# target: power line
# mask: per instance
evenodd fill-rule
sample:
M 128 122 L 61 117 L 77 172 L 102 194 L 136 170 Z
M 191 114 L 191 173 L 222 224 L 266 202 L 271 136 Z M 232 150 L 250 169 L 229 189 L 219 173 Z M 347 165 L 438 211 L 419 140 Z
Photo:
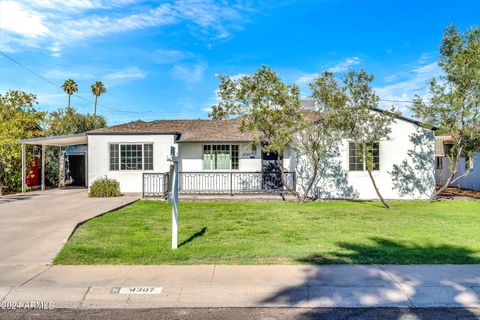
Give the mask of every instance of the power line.
M 383 99 L 379 99 L 379 101 L 388 102 L 404 103 L 413 103 L 416 101 L 406 100 L 399 100 Z
M 29 68 L 29 67 L 8 55 L 4 52 L 0 50 L 0 54 L 21 67 L 58 89 L 62 86 L 55 83 L 49 79 Z M 126 114 L 124 115 L 133 114 L 131 115 L 138 114 L 143 115 L 147 113 L 151 115 L 157 114 L 155 112 L 147 111 L 138 112 L 127 110 L 121 108 L 113 107 L 102 102 L 103 103 L 99 104 L 99 105 L 108 110 L 116 111 L 114 112 L 109 112 L 112 114 Z M 414 101 L 408 100 L 379 99 L 379 101 L 387 102 L 402 103 L 414 103 Z M 94 101 L 77 94 L 75 97 L 82 100 L 92 104 L 94 103 Z M 161 113 L 161 115 L 173 116 L 182 113 Z
M 7 58 L 13 62 L 41 79 L 52 85 L 58 89 L 60 88 L 61 90 L 61 85 L 57 84 L 40 74 L 36 72 L 17 60 L 12 57 L 8 55 L 4 52 L 0 50 L 0 54 Z M 100 104 L 98 104 L 107 109 L 109 109 L 114 111 L 125 112 L 130 112 L 127 110 L 121 109 L 114 107 L 109 106 L 104 103 Z M 95 102 L 80 95 L 75 95 L 75 97 L 92 104 Z
M 56 87 L 56 88 L 60 88 L 61 87 L 45 77 L 37 73 L 20 62 L 11 57 L 2 51 L 0 51 L 0 55 L 1 54 L 18 65 L 22 67 L 33 74 Z

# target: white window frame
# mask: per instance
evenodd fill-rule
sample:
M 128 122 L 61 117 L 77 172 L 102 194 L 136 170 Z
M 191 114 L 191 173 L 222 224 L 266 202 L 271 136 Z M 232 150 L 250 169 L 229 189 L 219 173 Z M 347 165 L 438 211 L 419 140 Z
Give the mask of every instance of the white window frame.
M 350 143 L 352 143 L 357 144 L 353 141 L 349 140 L 348 142 L 347 140 L 347 159 L 348 171 L 351 172 L 363 172 L 367 171 L 366 166 L 366 160 L 364 156 L 362 165 L 363 169 L 361 170 L 351 170 L 350 167 Z M 376 172 L 381 171 L 382 166 L 381 161 L 382 158 L 381 153 L 381 145 L 380 141 L 376 142 L 377 144 L 378 142 L 378 165 L 379 169 L 373 169 L 372 172 Z
M 117 143 L 113 142 L 109 142 L 111 143 L 108 143 L 108 163 L 109 171 L 113 171 L 115 172 L 120 171 L 129 172 L 152 171 L 154 171 L 154 143 L 152 142 L 121 142 Z M 142 147 L 142 169 L 121 169 L 122 165 L 121 151 L 122 145 L 141 145 Z M 110 149 L 112 145 L 118 145 L 118 170 L 112 170 L 111 168 L 111 164 Z M 145 144 L 152 145 L 152 169 L 145 169 Z
M 202 170 L 205 171 L 214 171 L 231 170 L 238 171 L 240 167 L 240 146 L 239 144 L 219 143 L 215 143 L 211 144 L 203 144 L 202 147 Z M 205 146 L 209 146 L 210 148 L 210 152 L 214 151 L 213 150 L 213 146 L 225 146 L 229 146 L 229 155 L 230 159 L 229 164 L 229 169 L 214 169 L 213 166 L 214 161 L 213 157 L 211 157 L 210 162 L 210 168 L 212 169 L 205 169 L 205 164 L 204 160 L 205 156 Z M 232 162 L 233 164 L 232 157 L 232 146 L 237 146 L 238 151 L 237 158 L 238 156 L 237 162 L 238 160 L 238 168 L 236 169 L 232 169 Z

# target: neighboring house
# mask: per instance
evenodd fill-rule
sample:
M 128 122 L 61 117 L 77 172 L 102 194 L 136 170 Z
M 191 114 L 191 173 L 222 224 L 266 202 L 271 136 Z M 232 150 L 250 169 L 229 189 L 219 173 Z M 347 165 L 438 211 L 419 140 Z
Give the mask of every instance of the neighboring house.
M 453 143 L 450 136 L 436 136 L 435 148 L 436 164 L 435 176 L 437 185 L 440 186 L 444 185 L 451 173 L 449 167 L 450 162 L 447 156 Z M 472 167 L 469 174 L 450 184 L 450 186 L 460 188 L 480 191 L 480 152 L 476 152 L 474 156 Z M 469 160 L 465 157 L 461 157 L 457 174 L 454 176 L 453 180 L 462 175 L 468 170 L 468 166 Z
M 181 193 L 240 193 L 273 191 L 281 186 L 275 154 L 263 154 L 261 145 L 254 145 L 255 135 L 249 132 L 240 132 L 240 120 L 162 120 L 146 122 L 140 120 L 132 122 L 95 130 L 79 135 L 23 140 L 22 143 L 64 145 L 81 144 L 88 145 L 87 150 L 80 148 L 76 156 L 84 155 L 85 168 L 81 167 L 82 160 L 73 161 L 81 165 L 69 165 L 70 171 L 75 170 L 85 174 L 85 185 L 89 185 L 97 179 L 105 176 L 118 180 L 122 192 L 145 192 L 155 194 L 154 190 L 162 192 L 165 187 L 165 176 L 157 173 L 167 173 L 170 169 L 169 157 L 173 147 L 179 160 Z M 403 117 L 398 117 L 392 127 L 391 139 L 379 141 L 373 149 L 376 169 L 373 174 L 384 197 L 388 199 L 398 199 L 427 198 L 435 186 L 434 169 L 434 135 L 432 130 L 424 128 L 419 122 Z M 346 140 L 341 141 L 329 157 L 322 163 L 317 183 L 312 192 L 317 196 L 329 198 L 352 198 L 373 199 L 377 197 L 356 146 Z M 288 147 L 283 155 L 283 165 L 287 173 L 286 182 L 291 186 L 300 189 L 305 185 L 307 163 L 301 151 Z M 72 172 L 68 176 L 79 176 Z

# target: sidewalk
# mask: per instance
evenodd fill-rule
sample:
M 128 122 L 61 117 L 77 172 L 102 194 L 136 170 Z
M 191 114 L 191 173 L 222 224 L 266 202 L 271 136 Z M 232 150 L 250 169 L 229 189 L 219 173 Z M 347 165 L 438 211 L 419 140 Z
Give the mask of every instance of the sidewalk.
M 56 308 L 145 308 L 168 307 L 415 307 L 453 307 L 480 308 L 480 265 L 386 265 L 264 266 L 209 265 L 189 266 L 55 266 L 27 265 L 22 266 L 0 266 L 0 298 L 4 302 L 53 302 Z M 162 287 L 161 294 L 124 294 L 112 293 L 113 287 Z

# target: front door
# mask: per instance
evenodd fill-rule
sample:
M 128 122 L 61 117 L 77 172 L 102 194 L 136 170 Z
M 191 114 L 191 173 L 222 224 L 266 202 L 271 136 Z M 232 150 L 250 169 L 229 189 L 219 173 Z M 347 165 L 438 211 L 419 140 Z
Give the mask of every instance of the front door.
M 69 175 L 71 181 L 70 185 L 73 186 L 84 186 L 86 185 L 85 172 L 85 155 L 69 155 L 68 158 L 68 177 Z
M 262 151 L 262 186 L 264 190 L 277 190 L 282 186 L 278 161 L 278 154 L 274 152 L 266 153 Z

